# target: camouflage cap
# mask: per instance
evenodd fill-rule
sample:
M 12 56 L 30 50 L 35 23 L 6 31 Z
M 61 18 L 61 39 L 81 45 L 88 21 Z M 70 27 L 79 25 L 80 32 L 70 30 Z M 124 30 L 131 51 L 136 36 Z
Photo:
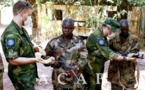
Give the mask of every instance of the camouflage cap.
M 110 28 L 113 32 L 117 32 L 120 31 L 120 25 L 118 21 L 114 19 L 109 17 L 110 18 L 108 18 L 103 22 L 100 23 L 104 25 L 111 27 Z

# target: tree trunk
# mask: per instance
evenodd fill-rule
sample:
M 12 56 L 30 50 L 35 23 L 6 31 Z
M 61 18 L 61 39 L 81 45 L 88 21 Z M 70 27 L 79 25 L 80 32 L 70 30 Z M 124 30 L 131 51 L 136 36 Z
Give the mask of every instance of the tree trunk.
M 37 42 L 39 41 L 35 40 L 38 35 L 38 30 L 39 32 L 38 27 L 38 14 L 37 7 L 36 0 L 27 0 L 33 7 L 32 20 L 33 21 L 32 34 L 31 39 L 34 40 L 35 43 L 39 43 Z

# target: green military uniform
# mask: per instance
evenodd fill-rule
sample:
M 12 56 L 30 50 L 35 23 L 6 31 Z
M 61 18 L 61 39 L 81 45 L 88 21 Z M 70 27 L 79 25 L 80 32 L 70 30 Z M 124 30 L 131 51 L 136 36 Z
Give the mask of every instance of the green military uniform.
M 86 77 L 87 85 L 86 90 L 101 90 L 101 84 L 95 84 L 97 83 L 96 79 L 97 80 L 96 76 L 97 72 L 98 74 L 101 73 L 102 75 L 104 68 L 104 64 L 107 59 L 112 60 L 118 56 L 115 52 L 110 49 L 107 43 L 106 37 L 104 37 L 103 32 L 100 27 L 99 29 L 95 30 L 89 37 L 86 44 L 88 51 L 88 60 L 89 60 L 87 65 L 84 70 L 85 70 L 84 73 L 84 77 Z
M 19 57 L 23 57 L 30 58 L 35 57 L 34 51 L 33 48 L 33 44 L 31 42 L 27 32 L 24 28 L 20 28 L 14 21 L 12 21 L 5 30 L 2 36 L 1 40 L 4 53 L 7 60 L 8 62 L 8 59 L 15 59 Z M 37 68 L 36 63 L 32 63 L 34 64 L 28 64 L 16 66 L 8 65 L 8 75 L 10 78 L 16 90 L 34 90 L 34 85 L 36 82 L 37 72 Z
M 120 85 L 119 81 L 124 85 L 126 86 L 124 87 L 130 88 L 132 87 L 133 88 L 136 82 L 135 77 L 135 65 L 136 67 L 135 63 L 130 61 L 126 62 L 111 61 L 110 64 L 108 71 L 108 82 L 109 80 L 112 84 L 112 90 L 122 90 L 121 86 Z M 115 35 L 111 37 L 110 36 L 110 40 L 109 43 L 112 49 L 116 52 L 120 53 L 124 53 L 128 52 L 135 53 L 139 51 L 139 47 L 137 38 L 134 35 L 130 34 L 129 35 L 126 41 L 126 43 L 125 41 L 122 45 L 121 42 L 119 34 L 117 34 Z M 117 74 L 119 73 L 120 75 Z
M 87 55 L 88 53 L 85 45 L 82 39 L 81 38 L 74 35 L 73 36 L 69 44 L 66 44 L 64 39 L 62 34 L 61 36 L 59 36 L 55 38 L 52 39 L 47 45 L 45 49 L 45 50 L 47 54 L 47 56 L 55 56 L 53 57 L 58 58 L 61 54 L 64 58 L 65 56 L 65 58 L 70 65 L 71 67 L 74 62 L 78 62 L 81 68 L 83 68 L 86 63 Z M 54 90 L 59 90 L 72 89 L 74 85 L 74 82 L 72 80 L 69 82 L 63 81 L 63 80 L 61 81 L 67 83 L 66 85 L 62 85 L 59 81 L 58 83 L 57 77 L 58 79 L 58 75 L 60 75 L 60 73 L 64 73 L 65 72 L 63 68 L 60 67 L 59 69 L 54 69 L 53 72 L 52 77 L 54 88 Z

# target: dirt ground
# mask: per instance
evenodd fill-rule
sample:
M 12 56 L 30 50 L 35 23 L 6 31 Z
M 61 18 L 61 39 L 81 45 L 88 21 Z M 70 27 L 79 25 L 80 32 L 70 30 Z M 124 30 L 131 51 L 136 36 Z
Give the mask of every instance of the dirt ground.
M 50 67 L 46 67 L 41 64 L 38 63 L 37 65 L 38 67 L 38 71 L 39 79 L 37 79 L 37 84 L 35 85 L 35 89 L 38 90 L 53 90 L 51 79 L 52 68 Z M 145 90 L 145 86 L 144 88 L 145 84 L 145 59 L 139 59 L 137 60 L 140 72 L 140 76 L 138 88 L 135 90 Z M 5 70 L 4 68 L 3 80 L 4 90 L 15 90 L 8 76 L 7 75 L 8 70 L 7 67 L 8 63 L 7 63 L 3 54 L 2 55 L 4 66 Z M 104 71 L 103 76 L 102 80 L 103 78 L 102 90 L 111 90 L 110 87 L 111 89 L 110 85 L 110 81 L 109 83 L 106 78 L 107 78 L 107 74 L 109 63 L 109 62 L 108 60 L 105 64 L 105 68 Z M 0 46 L 0 53 L 2 53 L 1 44 Z M 139 52 L 145 54 L 145 51 L 144 51 Z M 4 28 L 0 28 L 0 34 L 1 32 L 2 34 L 1 30 Z M 42 47 L 44 44 L 44 47 L 46 43 L 42 44 Z

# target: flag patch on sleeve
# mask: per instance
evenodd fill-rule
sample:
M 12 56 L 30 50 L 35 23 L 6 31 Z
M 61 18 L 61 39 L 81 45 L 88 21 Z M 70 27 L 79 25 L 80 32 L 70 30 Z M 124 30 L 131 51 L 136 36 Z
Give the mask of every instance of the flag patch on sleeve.
M 8 38 L 6 43 L 7 47 L 13 47 L 15 44 L 15 40 L 13 38 L 9 38 L 9 40 Z
M 99 38 L 98 41 L 99 45 L 103 46 L 106 45 L 104 38 Z

